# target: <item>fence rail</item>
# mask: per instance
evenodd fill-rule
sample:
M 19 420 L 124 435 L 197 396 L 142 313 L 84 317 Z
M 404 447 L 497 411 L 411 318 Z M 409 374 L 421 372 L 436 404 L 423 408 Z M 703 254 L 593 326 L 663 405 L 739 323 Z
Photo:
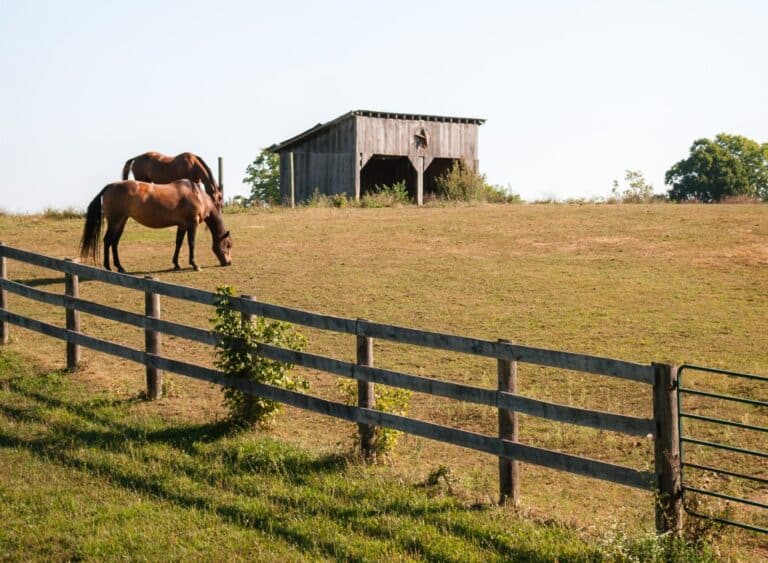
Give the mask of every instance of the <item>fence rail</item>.
M 88 279 L 144 292 L 148 299 L 162 295 L 206 305 L 215 305 L 216 293 L 155 280 L 107 271 L 14 248 L 0 244 L 0 290 L 3 297 L 0 316 L 3 334 L 7 338 L 8 323 L 66 341 L 69 346 L 82 346 L 147 365 L 148 387 L 158 393 L 158 380 L 150 381 L 150 370 L 163 370 L 231 387 L 300 408 L 358 423 L 362 437 L 376 425 L 498 456 L 500 460 L 500 497 L 516 499 L 519 477 L 508 461 L 521 461 L 604 480 L 644 490 L 658 490 L 672 501 L 657 509 L 657 528 L 662 531 L 676 527 L 679 520 L 679 482 L 675 448 L 676 404 L 670 392 L 675 383 L 676 369 L 663 365 L 646 365 L 611 359 L 518 345 L 503 341 L 491 341 L 320 314 L 256 301 L 246 296 L 229 299 L 233 307 L 245 315 L 256 315 L 319 329 L 354 335 L 358 338 L 358 363 L 261 344 L 257 352 L 264 357 L 358 380 L 360 401 L 355 407 L 259 383 L 230 378 L 220 371 L 162 357 L 159 347 L 147 338 L 145 351 L 82 334 L 75 322 L 79 311 L 144 329 L 146 334 L 167 334 L 209 345 L 219 342 L 214 332 L 160 319 L 158 306 L 142 315 L 78 298 L 69 281 L 65 295 L 51 293 L 8 279 L 5 260 L 11 259 L 63 272 L 76 288 L 79 279 Z M 519 362 L 616 377 L 653 386 L 654 417 L 647 419 L 574 407 L 524 397 L 510 391 L 510 381 L 501 384 L 502 366 L 514 366 Z M 555 421 L 638 436 L 649 435 L 655 439 L 655 472 L 651 472 L 523 444 L 511 439 L 510 424 L 516 425 L 516 412 Z M 374 367 L 372 357 L 373 338 L 497 359 L 500 367 L 499 390 L 460 384 Z M 497 408 L 500 414 L 499 438 L 375 410 L 364 387 L 375 383 Z M 67 309 L 67 328 L 62 328 L 8 311 L 6 292 Z M 360 355 L 360 343 L 368 343 L 371 353 Z M 501 476 L 502 466 L 513 473 L 510 477 Z

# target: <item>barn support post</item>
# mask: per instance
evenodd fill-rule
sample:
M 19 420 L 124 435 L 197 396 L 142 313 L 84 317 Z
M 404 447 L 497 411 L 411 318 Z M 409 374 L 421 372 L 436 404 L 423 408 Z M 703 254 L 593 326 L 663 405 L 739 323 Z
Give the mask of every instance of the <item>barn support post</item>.
M 218 181 L 219 187 L 223 195 L 224 190 L 223 175 L 223 157 L 219 156 L 218 159 Z
M 357 353 L 357 364 L 363 366 L 373 367 L 374 363 L 373 350 L 373 338 L 358 334 L 356 337 L 357 341 L 356 351 Z M 359 423 L 358 428 L 362 457 L 367 460 L 372 460 L 374 453 L 373 444 L 374 426 L 372 425 Z M 363 409 L 373 409 L 375 404 L 374 389 L 374 384 L 368 381 L 364 381 L 357 379 L 357 390 L 358 408 Z
M 503 506 L 511 503 L 515 508 L 519 507 L 520 500 L 519 485 L 519 461 L 499 456 L 499 504 Z M 503 359 L 497 359 L 498 387 L 499 393 L 508 393 L 515 394 L 517 390 L 517 362 Z M 505 408 L 498 408 L 499 439 L 514 442 L 518 442 L 518 416 L 516 412 Z M 510 340 L 499 339 L 499 343 L 510 343 Z
M 422 207 L 424 196 L 424 183 L 425 159 L 422 155 L 416 158 L 417 167 L 417 205 Z
M 9 342 L 9 324 L 4 321 L 0 321 L 0 345 L 7 345 Z M 0 279 L 7 280 L 7 265 L 6 258 L 3 254 L 0 258 Z M 7 291 L 0 288 L 0 310 L 7 310 L 8 305 L 7 302 Z M 5 243 L 0 241 L 0 247 L 5 247 Z
M 290 182 L 290 200 L 291 208 L 295 208 L 295 178 L 294 159 L 294 155 L 293 151 L 289 151 L 289 160 Z
M 80 362 L 81 356 L 81 348 L 79 344 L 68 340 L 66 344 L 66 356 L 67 370 L 71 372 L 76 370 Z M 66 327 L 67 331 L 79 333 L 81 328 L 80 321 L 80 312 L 72 306 L 65 308 Z M 66 297 L 75 299 L 79 298 L 79 276 L 65 271 L 65 293 Z M 76 260 L 71 259 L 67 259 L 66 262 L 75 264 Z
M 162 397 L 162 372 L 156 367 L 150 365 L 147 361 L 146 368 L 146 382 L 147 388 L 146 392 L 148 400 L 156 400 Z M 161 314 L 160 303 L 160 295 L 147 290 L 145 293 L 145 317 L 153 319 L 159 319 Z M 150 329 L 145 327 L 145 350 L 146 354 L 159 355 L 161 346 L 161 336 L 159 332 Z M 145 279 L 154 281 L 156 278 L 146 276 Z
M 655 509 L 656 515 L 656 529 L 659 534 L 670 532 L 679 536 L 682 530 L 682 488 L 680 459 L 679 426 L 677 397 L 678 373 L 677 366 L 665 364 L 653 364 L 655 375 L 653 394 L 653 406 L 656 429 L 654 449 L 657 496 Z
M 361 178 L 363 153 L 356 152 L 354 162 L 354 191 L 355 201 L 359 202 L 361 198 Z

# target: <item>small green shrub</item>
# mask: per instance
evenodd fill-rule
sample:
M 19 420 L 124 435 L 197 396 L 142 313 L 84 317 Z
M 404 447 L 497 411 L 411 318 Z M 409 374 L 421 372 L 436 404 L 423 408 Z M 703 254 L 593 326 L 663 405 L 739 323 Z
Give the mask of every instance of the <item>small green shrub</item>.
M 376 185 L 372 191 L 363 195 L 360 205 L 365 208 L 371 208 L 394 207 L 409 205 L 411 202 L 408 192 L 406 181 L 401 181 L 390 185 Z
M 646 203 L 652 201 L 654 197 L 653 186 L 647 182 L 642 172 L 635 170 L 626 170 L 624 180 L 625 184 L 622 188 L 617 180 L 613 181 L 612 193 L 614 198 L 622 203 Z
M 435 179 L 438 198 L 450 201 L 501 203 L 517 203 L 521 202 L 520 196 L 510 192 L 499 186 L 494 186 L 487 183 L 485 175 L 474 171 L 461 160 L 457 160 L 447 172 Z
M 229 376 L 267 384 L 292 390 L 309 388 L 307 380 L 291 374 L 291 364 L 268 359 L 256 354 L 259 342 L 299 351 L 306 345 L 306 338 L 299 333 L 288 323 L 276 321 L 270 322 L 261 317 L 256 317 L 250 321 L 244 320 L 241 314 L 232 308 L 231 301 L 234 291 L 232 287 L 224 285 L 217 289 L 216 316 L 212 320 L 215 332 L 221 337 L 216 347 L 215 365 Z M 280 403 L 229 387 L 223 387 L 224 402 L 229 411 L 231 422 L 239 426 L 268 426 L 283 409 Z
M 340 208 L 353 207 L 357 204 L 353 200 L 349 199 L 346 194 L 342 193 L 329 195 L 321 193 L 317 187 L 310 198 L 303 204 L 307 207 L 328 208 Z
M 438 194 L 441 198 L 451 201 L 479 201 L 485 189 L 485 177 L 469 168 L 463 161 L 458 160 L 454 162 L 453 166 L 443 175 L 436 179 L 436 186 Z
M 374 386 L 374 408 L 381 411 L 406 417 L 412 392 L 408 390 L 378 384 Z M 393 453 L 402 432 L 397 430 L 376 426 L 375 425 L 372 444 L 374 457 L 381 459 Z M 338 387 L 345 401 L 351 405 L 357 404 L 357 381 L 339 380 Z M 354 437 L 356 446 L 359 446 L 359 434 L 355 433 Z

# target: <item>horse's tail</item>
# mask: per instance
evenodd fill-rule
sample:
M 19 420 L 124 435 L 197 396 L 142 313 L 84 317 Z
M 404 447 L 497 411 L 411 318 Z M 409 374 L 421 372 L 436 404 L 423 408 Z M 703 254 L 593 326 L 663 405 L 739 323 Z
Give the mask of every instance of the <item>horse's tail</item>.
M 134 157 L 128 160 L 127 160 L 123 168 L 122 175 L 122 180 L 127 180 L 132 167 L 134 160 L 138 157 Z
M 102 196 L 104 192 L 109 186 L 105 186 L 96 196 L 89 205 L 87 211 L 85 224 L 80 244 L 80 257 L 84 259 L 91 257 L 96 262 L 99 249 L 101 236 L 102 220 Z

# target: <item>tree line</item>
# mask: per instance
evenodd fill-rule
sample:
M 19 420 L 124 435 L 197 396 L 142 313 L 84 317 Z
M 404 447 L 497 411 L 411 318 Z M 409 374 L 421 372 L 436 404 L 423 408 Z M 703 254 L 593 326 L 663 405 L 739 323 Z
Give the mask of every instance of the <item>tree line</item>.
M 672 201 L 713 203 L 740 197 L 768 201 L 768 143 L 759 143 L 744 136 L 720 133 L 714 139 L 702 138 L 694 141 L 687 157 L 673 164 L 665 173 L 665 184 L 670 187 L 664 196 Z M 246 170 L 246 176 L 243 181 L 252 188 L 250 196 L 241 202 L 250 205 L 261 202 L 272 204 L 281 204 L 279 181 L 279 156 L 264 148 Z M 640 171 L 627 170 L 623 189 L 616 180 L 613 184 L 613 195 L 623 201 L 649 201 L 658 197 L 653 194 L 653 186 L 648 183 Z

